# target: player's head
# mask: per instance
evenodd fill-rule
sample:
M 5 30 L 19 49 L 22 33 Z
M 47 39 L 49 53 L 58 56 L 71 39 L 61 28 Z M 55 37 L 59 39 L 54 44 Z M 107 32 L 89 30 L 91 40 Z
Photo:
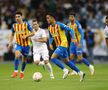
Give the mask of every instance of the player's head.
M 50 13 L 47 13 L 46 15 L 46 19 L 49 25 L 50 24 L 51 24 L 55 21 L 54 14 Z
M 69 15 L 69 19 L 70 21 L 74 21 L 76 16 L 75 12 L 70 12 Z
M 108 25 L 108 16 L 106 16 L 105 21 L 106 25 Z
M 21 22 L 22 20 L 22 12 L 20 11 L 16 11 L 15 16 L 16 23 L 17 22 Z
M 33 19 L 32 22 L 32 26 L 35 31 L 37 31 L 39 27 L 39 25 L 37 19 Z

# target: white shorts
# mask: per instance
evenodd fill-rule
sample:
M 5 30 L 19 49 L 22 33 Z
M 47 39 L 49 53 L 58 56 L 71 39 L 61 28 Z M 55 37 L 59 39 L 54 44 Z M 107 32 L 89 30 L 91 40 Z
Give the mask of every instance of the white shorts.
M 108 38 L 108 30 L 104 30 L 104 37 L 107 38 Z
M 39 47 L 41 48 L 37 48 L 33 49 L 33 57 L 34 63 L 36 61 L 40 61 L 41 56 L 44 61 L 46 60 L 49 60 L 49 53 L 47 47 Z

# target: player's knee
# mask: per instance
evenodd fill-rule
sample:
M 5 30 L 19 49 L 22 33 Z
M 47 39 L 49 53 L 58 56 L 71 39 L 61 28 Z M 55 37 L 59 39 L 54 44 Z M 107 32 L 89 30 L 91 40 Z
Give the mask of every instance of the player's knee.
M 15 54 L 15 58 L 18 59 L 20 58 L 21 53 L 18 51 L 16 51 Z
M 63 60 L 65 64 L 66 63 L 69 62 L 69 59 L 67 58 Z
M 49 60 L 45 60 L 44 63 L 47 64 L 49 63 Z
M 51 56 L 51 59 L 54 59 L 56 57 Z
M 39 61 L 35 61 L 33 62 L 37 65 L 39 65 Z
M 20 58 L 20 55 L 15 55 L 15 58 L 18 59 Z
M 78 55 L 77 60 L 80 61 L 81 61 L 83 57 L 81 56 L 83 55 Z
M 56 54 L 52 54 L 51 59 L 56 58 L 59 56 Z
M 74 55 L 73 54 L 71 55 L 70 56 L 71 61 L 73 58 L 74 60 Z

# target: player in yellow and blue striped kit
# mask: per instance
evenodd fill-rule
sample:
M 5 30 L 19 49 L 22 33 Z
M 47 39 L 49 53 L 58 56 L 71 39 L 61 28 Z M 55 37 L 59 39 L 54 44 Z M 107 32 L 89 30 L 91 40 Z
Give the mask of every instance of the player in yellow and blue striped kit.
M 30 43 L 30 39 L 27 37 L 34 35 L 34 31 L 33 33 L 31 25 L 27 22 L 24 22 L 22 19 L 22 13 L 19 11 L 17 11 L 15 15 L 16 23 L 13 24 L 11 31 L 12 32 L 10 37 L 9 40 L 9 44 L 8 48 L 10 48 L 12 46 L 12 42 L 15 34 L 16 43 L 15 46 L 15 60 L 14 67 L 14 71 L 11 77 L 14 78 L 18 75 L 18 71 L 19 61 L 22 57 L 22 66 L 20 74 L 20 79 L 23 79 L 24 77 L 24 71 L 26 64 L 26 59 L 29 52 L 30 46 L 29 47 Z
M 74 44 L 75 40 L 74 31 L 66 25 L 60 22 L 56 21 L 53 14 L 52 13 L 48 13 L 46 16 L 46 19 L 49 25 L 48 29 L 49 31 L 50 36 L 49 40 L 50 48 L 53 49 L 52 42 L 54 41 L 56 45 L 57 48 L 56 48 L 51 57 L 51 61 L 54 63 L 64 71 L 63 79 L 65 79 L 67 76 L 69 72 L 68 69 L 66 69 L 64 65 L 59 61 L 58 57 L 62 59 L 65 63 L 66 65 L 70 67 L 70 68 L 74 70 L 78 73 L 80 77 L 80 81 L 83 81 L 85 74 L 86 73 L 84 73 L 77 68 L 69 59 L 68 52 L 67 53 L 68 43 L 66 35 L 66 31 L 69 31 L 72 35 L 72 40 Z
M 82 62 L 89 67 L 91 74 L 92 76 L 94 73 L 94 69 L 93 64 L 92 66 L 86 58 L 83 58 L 83 54 L 82 56 L 84 45 L 83 46 L 84 38 L 84 33 L 80 23 L 76 20 L 75 19 L 75 13 L 74 12 L 70 12 L 69 17 L 70 22 L 68 24 L 69 27 L 75 31 L 75 35 L 77 43 L 75 45 L 72 41 L 71 39 L 70 48 L 69 47 L 70 51 L 70 57 L 71 61 L 75 64 L 76 63 L 76 59 L 75 56 L 77 56 L 77 61 L 81 61 Z M 74 70 L 72 74 L 75 74 L 75 72 Z

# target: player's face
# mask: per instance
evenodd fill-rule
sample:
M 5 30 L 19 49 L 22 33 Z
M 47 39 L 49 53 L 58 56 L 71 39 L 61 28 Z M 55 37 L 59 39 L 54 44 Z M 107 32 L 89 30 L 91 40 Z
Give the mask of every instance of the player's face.
M 75 16 L 73 15 L 69 15 L 69 19 L 70 21 L 74 21 L 75 20 Z
M 105 22 L 108 27 L 108 19 L 106 19 Z
M 36 30 L 37 31 L 39 27 L 39 25 L 37 21 L 33 22 L 32 21 L 32 25 L 35 31 Z
M 50 24 L 51 24 L 53 20 L 53 19 L 50 15 L 46 15 L 46 19 L 49 25 Z
M 16 22 L 20 22 L 22 20 L 22 16 L 20 14 L 16 14 L 15 17 Z

